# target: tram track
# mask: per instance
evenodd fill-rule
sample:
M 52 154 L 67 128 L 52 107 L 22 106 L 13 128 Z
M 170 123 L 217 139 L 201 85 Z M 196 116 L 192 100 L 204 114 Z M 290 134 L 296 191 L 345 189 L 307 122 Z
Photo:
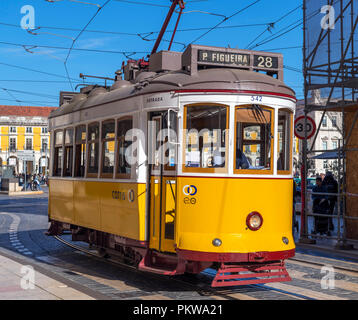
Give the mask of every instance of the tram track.
M 208 279 L 205 281 L 200 281 L 204 286 L 198 289 L 198 285 L 192 283 L 192 278 L 184 275 L 180 278 L 172 277 L 169 279 L 178 283 L 183 284 L 187 286 L 191 286 L 197 292 L 202 295 L 207 296 L 219 296 L 226 299 L 231 300 L 240 300 L 232 296 L 238 293 L 244 294 L 246 293 L 242 291 L 238 292 L 237 288 L 232 290 L 228 293 L 229 288 L 218 288 L 214 289 L 210 286 L 211 282 L 215 275 L 215 269 L 209 269 L 209 271 L 204 271 L 199 274 Z M 54 236 L 54 238 L 69 247 L 75 250 L 83 253 L 92 257 L 113 265 L 125 267 L 130 269 L 135 272 L 141 272 L 135 267 L 112 258 L 105 258 L 99 254 L 86 249 L 81 246 L 76 245 L 69 242 L 65 240 L 58 236 Z M 311 300 L 317 300 L 311 297 L 296 293 L 281 289 L 270 287 L 263 284 L 254 284 L 246 286 L 251 289 L 259 289 L 259 290 L 275 292 L 286 296 L 291 297 L 298 299 Z M 156 276 L 155 274 L 150 276 Z
M 358 270 L 340 266 L 337 265 L 332 262 L 331 264 L 327 263 L 319 262 L 315 262 L 310 260 L 306 260 L 297 258 L 291 258 L 287 260 L 289 261 L 287 262 L 293 261 L 307 264 L 308 265 L 315 265 L 321 267 L 328 266 L 326 265 L 331 265 L 335 269 L 347 272 L 358 274 Z

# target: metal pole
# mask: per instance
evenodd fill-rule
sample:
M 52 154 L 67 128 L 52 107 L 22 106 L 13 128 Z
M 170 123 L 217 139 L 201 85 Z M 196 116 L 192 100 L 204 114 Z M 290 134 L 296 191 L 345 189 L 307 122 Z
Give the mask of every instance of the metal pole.
M 338 143 L 338 171 L 337 169 L 338 175 L 338 193 L 337 200 L 338 198 L 337 205 L 337 237 L 338 239 L 336 247 L 337 246 L 338 248 L 340 246 L 342 242 L 340 229 L 341 227 L 341 208 L 340 204 L 341 198 L 341 180 L 340 176 L 341 172 L 341 142 L 339 138 Z M 344 234 L 343 232 L 343 236 L 344 238 Z
M 301 179 L 301 229 L 299 242 L 304 243 L 314 243 L 317 241 L 307 238 L 307 217 L 306 213 L 307 207 L 307 200 L 306 193 L 307 183 L 306 179 L 307 175 L 307 110 L 308 100 L 307 71 L 306 44 L 306 1 L 308 0 L 303 0 L 303 63 L 304 85 L 304 102 L 305 100 L 304 109 L 305 116 L 304 125 L 305 138 L 302 142 L 302 156 Z
M 25 172 L 24 177 L 24 190 L 26 193 L 27 182 L 26 177 L 27 173 L 26 160 L 23 160 L 24 170 L 24 174 Z

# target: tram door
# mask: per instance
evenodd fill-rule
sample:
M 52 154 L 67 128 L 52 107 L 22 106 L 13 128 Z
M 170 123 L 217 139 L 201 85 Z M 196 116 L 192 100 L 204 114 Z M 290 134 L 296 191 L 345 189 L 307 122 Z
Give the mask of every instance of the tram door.
M 150 247 L 159 251 L 174 252 L 176 212 L 176 153 L 177 144 L 171 140 L 174 138 L 169 135 L 169 142 L 168 139 L 168 124 L 172 130 L 171 133 L 176 132 L 177 119 L 175 112 L 167 112 L 153 113 L 150 116 L 150 121 L 148 127 L 148 146 L 150 186 L 151 197 L 150 198 Z M 167 119 L 170 118 L 169 125 Z

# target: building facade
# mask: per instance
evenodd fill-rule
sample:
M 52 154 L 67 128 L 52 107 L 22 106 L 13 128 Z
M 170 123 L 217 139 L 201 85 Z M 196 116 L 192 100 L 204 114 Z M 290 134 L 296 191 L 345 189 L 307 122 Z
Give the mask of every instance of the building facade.
M 53 107 L 11 106 L 0 105 L 0 166 L 12 166 L 16 174 L 25 173 L 29 174 L 36 173 L 47 173 L 50 153 L 50 136 L 48 132 L 48 117 L 51 111 L 57 109 Z
M 307 114 L 315 121 L 317 129 L 322 118 L 321 126 L 312 149 L 313 138 L 307 140 L 308 148 L 317 151 L 309 155 L 308 159 L 312 158 L 309 162 L 308 175 L 313 176 L 317 174 L 324 174 L 328 171 L 335 172 L 337 169 L 338 159 L 314 159 L 313 157 L 324 153 L 330 151 L 338 150 L 342 142 L 342 133 L 343 123 L 342 112 L 336 112 L 332 111 L 326 112 L 323 117 L 323 111 L 314 111 Z M 326 104 L 326 99 L 321 98 L 320 91 L 316 90 L 309 101 L 310 105 L 316 105 L 320 106 Z M 298 103 L 296 113 L 296 118 L 304 114 L 304 101 L 300 100 Z M 300 151 L 302 147 L 300 146 Z

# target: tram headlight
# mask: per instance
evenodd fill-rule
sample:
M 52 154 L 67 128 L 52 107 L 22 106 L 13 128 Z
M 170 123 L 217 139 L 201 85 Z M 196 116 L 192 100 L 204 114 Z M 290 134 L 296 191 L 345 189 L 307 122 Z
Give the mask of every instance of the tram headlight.
M 263 219 L 260 213 L 256 212 L 252 212 L 247 216 L 246 223 L 248 228 L 253 231 L 256 231 L 260 229 L 263 223 Z

